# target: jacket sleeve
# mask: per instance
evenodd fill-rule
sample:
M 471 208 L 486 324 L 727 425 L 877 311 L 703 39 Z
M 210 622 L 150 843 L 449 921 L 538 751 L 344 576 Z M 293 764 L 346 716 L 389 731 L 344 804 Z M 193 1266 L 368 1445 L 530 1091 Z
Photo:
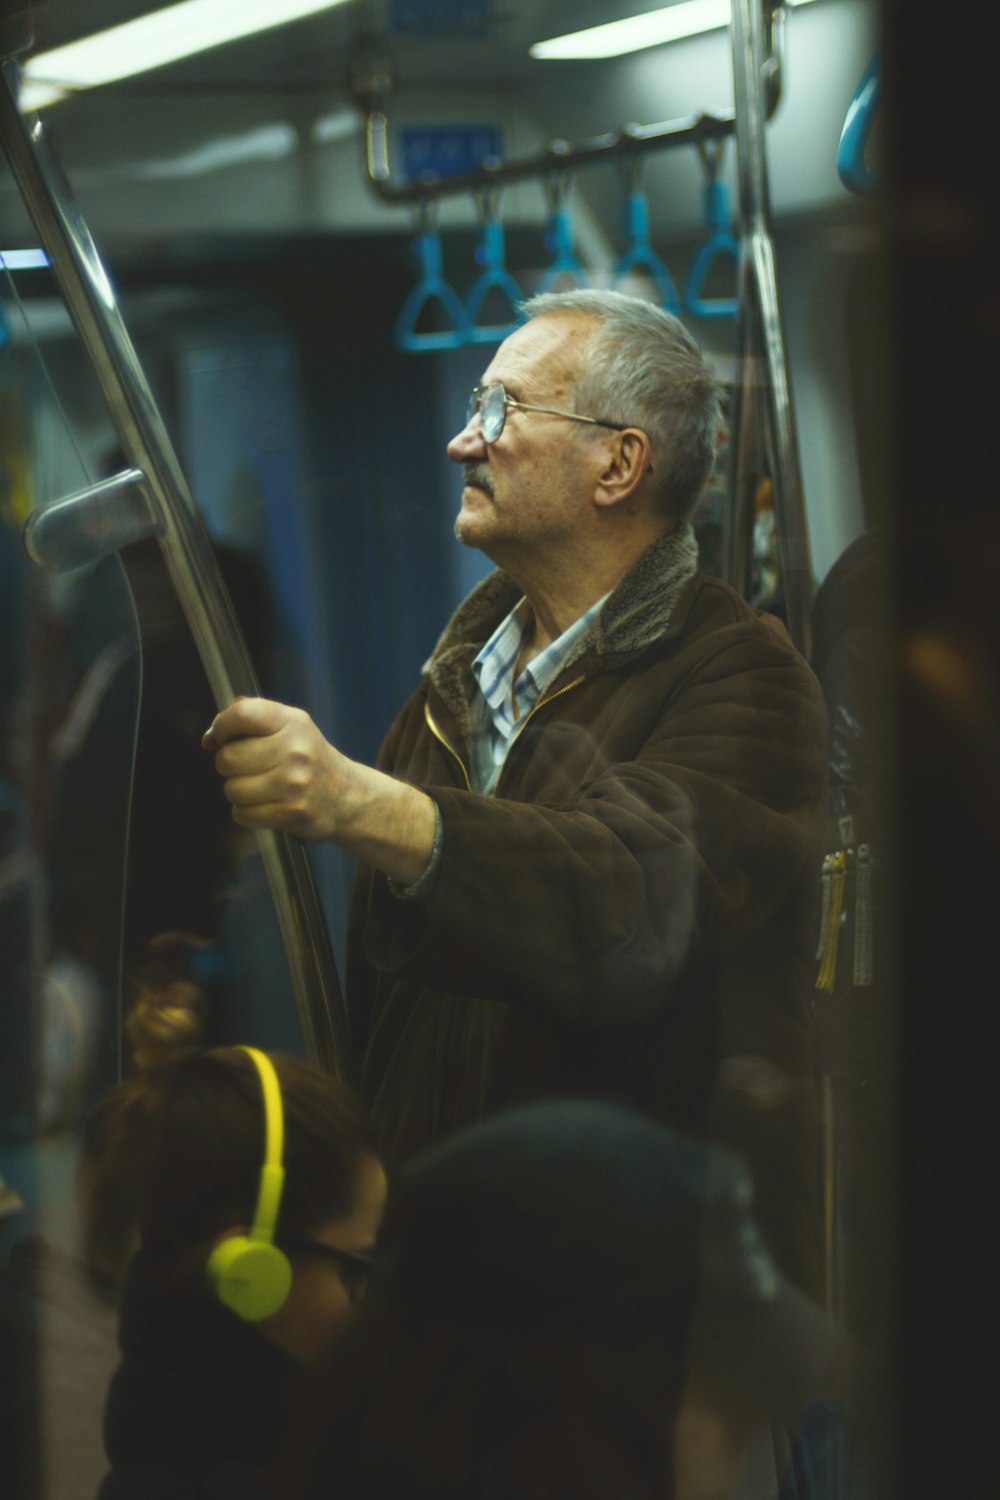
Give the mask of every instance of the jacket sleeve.
M 439 877 L 426 901 L 399 902 L 378 875 L 370 882 L 364 943 L 367 961 L 377 970 L 462 995 L 519 1001 L 583 1025 L 639 1020 L 669 1002 L 671 987 L 694 967 L 712 964 L 774 920 L 796 880 L 814 877 L 811 861 L 823 811 L 824 717 L 819 687 L 797 652 L 762 633 L 741 633 L 698 665 L 663 704 L 649 708 L 628 758 L 614 756 L 624 742 L 616 721 L 641 722 L 623 701 L 592 720 L 563 718 L 541 726 L 528 747 L 516 743 L 510 754 L 529 757 L 530 773 L 515 777 L 519 797 L 484 797 L 454 788 L 426 787 L 442 811 L 444 838 Z

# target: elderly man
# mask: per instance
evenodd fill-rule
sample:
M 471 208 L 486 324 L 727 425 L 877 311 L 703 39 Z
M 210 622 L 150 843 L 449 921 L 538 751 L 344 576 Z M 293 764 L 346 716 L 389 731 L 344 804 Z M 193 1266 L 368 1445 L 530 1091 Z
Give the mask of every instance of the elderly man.
M 242 699 L 220 714 L 206 736 L 238 822 L 336 842 L 359 858 L 349 931 L 347 988 L 353 1028 L 363 1055 L 362 1088 L 393 1150 L 404 1154 L 507 1102 L 549 1095 L 599 1096 L 629 1103 L 682 1129 L 706 1132 L 721 1077 L 724 1117 L 734 1127 L 770 1159 L 758 1200 L 778 1258 L 808 1284 L 800 1188 L 813 1166 L 805 1119 L 812 1078 L 805 1000 L 825 759 L 823 710 L 817 684 L 776 619 L 758 614 L 725 584 L 700 574 L 690 517 L 712 468 L 720 421 L 718 389 L 697 346 L 677 319 L 648 303 L 613 292 L 540 295 L 526 304 L 527 322 L 500 345 L 447 452 L 465 471 L 456 535 L 499 566 L 457 609 L 372 768 L 345 759 L 299 709 Z

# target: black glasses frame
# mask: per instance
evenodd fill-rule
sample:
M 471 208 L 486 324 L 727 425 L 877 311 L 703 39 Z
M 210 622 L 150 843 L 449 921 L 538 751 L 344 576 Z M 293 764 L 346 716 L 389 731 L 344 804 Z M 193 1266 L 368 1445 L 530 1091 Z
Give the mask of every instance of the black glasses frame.
M 341 1249 L 310 1238 L 293 1236 L 281 1238 L 279 1245 L 286 1254 L 315 1256 L 333 1261 L 344 1274 L 344 1281 L 352 1301 L 358 1298 L 366 1285 L 379 1271 L 379 1262 L 374 1255 Z

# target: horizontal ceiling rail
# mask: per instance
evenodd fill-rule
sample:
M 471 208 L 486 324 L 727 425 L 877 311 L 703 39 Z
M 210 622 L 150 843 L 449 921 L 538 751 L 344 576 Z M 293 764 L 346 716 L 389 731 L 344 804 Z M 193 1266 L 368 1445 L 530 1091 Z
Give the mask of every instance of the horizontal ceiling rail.
M 632 124 L 574 143 L 561 139 L 550 140 L 541 151 L 513 160 L 487 157 L 476 167 L 449 176 L 426 172 L 411 180 L 394 179 L 390 153 L 390 108 L 396 88 L 387 61 L 366 53 L 355 60 L 351 76 L 351 91 L 364 120 L 367 178 L 383 203 L 408 206 L 464 193 L 475 193 L 534 178 L 546 183 L 569 171 L 684 145 L 698 147 L 736 133 L 735 113 L 705 113 L 647 125 Z M 764 1 L 767 49 L 761 67 L 767 119 L 771 118 L 780 102 L 784 38 L 784 8 Z

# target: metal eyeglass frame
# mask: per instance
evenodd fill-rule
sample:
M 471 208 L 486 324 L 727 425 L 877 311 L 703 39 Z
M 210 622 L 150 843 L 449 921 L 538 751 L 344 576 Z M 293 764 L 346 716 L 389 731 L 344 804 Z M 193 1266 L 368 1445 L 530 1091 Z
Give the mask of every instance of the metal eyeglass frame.
M 473 388 L 469 401 L 466 418 L 466 425 L 478 411 L 484 440 L 488 443 L 496 442 L 503 432 L 508 408 L 554 415 L 575 421 L 603 427 L 618 431 L 625 431 L 631 424 L 621 424 L 548 407 L 521 402 L 510 397 L 501 382 L 493 382 L 486 386 Z M 484 404 L 491 401 L 495 403 L 496 417 L 484 411 Z M 502 400 L 498 400 L 492 393 L 499 391 Z

